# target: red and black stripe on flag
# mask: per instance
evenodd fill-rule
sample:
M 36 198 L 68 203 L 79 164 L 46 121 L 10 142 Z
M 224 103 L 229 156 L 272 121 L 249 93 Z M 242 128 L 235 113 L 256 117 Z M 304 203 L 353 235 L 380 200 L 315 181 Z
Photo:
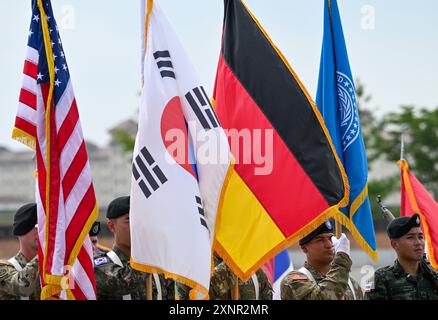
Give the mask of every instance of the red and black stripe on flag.
M 234 169 L 255 195 L 286 237 L 296 232 L 319 214 L 342 201 L 348 188 L 343 177 L 342 165 L 337 157 L 319 112 L 298 78 L 257 21 L 240 0 L 224 0 L 225 9 L 222 44 L 214 92 L 217 116 L 225 129 L 249 130 L 258 129 L 273 129 L 273 169 L 269 175 L 254 175 L 254 164 L 246 164 L 238 159 Z

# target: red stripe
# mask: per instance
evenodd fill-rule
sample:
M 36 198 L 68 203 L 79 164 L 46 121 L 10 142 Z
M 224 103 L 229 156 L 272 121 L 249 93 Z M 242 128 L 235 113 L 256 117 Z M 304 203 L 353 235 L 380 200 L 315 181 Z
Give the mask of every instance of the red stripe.
M 86 150 L 85 141 L 83 141 L 76 154 L 65 174 L 64 179 L 63 177 L 62 184 L 64 197 L 65 201 L 68 197 L 78 178 L 82 172 L 87 162 L 88 158 Z
M 37 65 L 30 61 L 26 60 L 24 64 L 23 73 L 32 78 L 36 80 L 37 79 L 38 67 Z
M 46 110 L 48 109 L 50 113 L 50 181 L 47 182 L 46 188 L 49 188 L 50 197 L 49 199 L 48 236 L 46 264 L 46 272 L 50 274 L 53 262 L 54 250 L 56 242 L 57 222 L 58 218 L 60 185 L 59 154 L 57 145 L 56 126 L 56 119 L 53 98 L 49 109 L 46 105 Z M 45 84 L 41 84 L 41 88 L 44 101 L 47 101 L 49 89 L 49 84 L 43 83 Z M 46 190 L 41 190 L 41 192 L 46 192 Z M 46 222 L 47 224 L 47 217 Z
M 242 154 L 244 150 L 241 145 L 239 152 L 240 156 L 235 167 L 236 171 L 249 187 L 283 233 L 287 237 L 296 232 L 329 207 L 327 202 L 281 138 L 263 113 L 225 63 L 221 57 L 219 64 L 216 87 L 217 116 L 225 129 L 233 128 L 239 130 L 249 129 L 251 133 L 251 138 L 255 139 L 254 129 L 261 129 L 262 134 L 261 145 L 262 154 L 266 154 L 271 149 L 265 149 L 264 131 L 268 129 L 273 131 L 273 139 L 272 172 L 267 175 L 255 175 L 255 168 L 262 166 L 254 164 L 253 156 L 250 164 L 244 164 Z M 252 156 L 258 141 L 252 141 L 252 146 L 245 146 L 245 150 Z
M 44 254 L 43 252 L 41 243 L 39 237 L 38 238 L 38 260 L 39 272 L 41 283 L 41 287 L 44 287 L 45 285 L 45 283 L 43 277 L 43 268 Z
M 15 127 L 25 132 L 31 136 L 35 138 L 36 138 L 37 134 L 36 130 L 36 126 L 33 124 L 24 119 L 17 116 L 15 120 Z
M 78 259 L 86 273 L 88 278 L 92 285 L 94 292 L 95 293 L 96 293 L 96 289 L 94 273 L 94 268 L 92 259 L 88 254 L 84 246 L 83 245 L 78 255 Z
M 37 142 L 36 147 L 36 158 L 37 162 L 38 178 L 38 187 L 41 200 L 44 211 L 46 211 L 46 192 L 45 194 L 46 186 L 46 172 L 44 164 L 43 157 L 39 144 Z
M 58 134 L 58 138 L 59 150 L 62 152 L 66 143 L 67 143 L 73 131 L 76 126 L 79 119 L 78 109 L 77 108 L 76 102 L 74 99 L 73 102 L 66 117 L 59 130 Z
M 84 294 L 80 288 L 75 278 L 74 285 L 74 289 L 71 290 L 73 294 L 74 295 L 76 300 L 87 300 L 86 296 Z
M 91 213 L 94 208 L 96 201 L 94 190 L 92 184 L 91 184 L 88 189 L 81 201 L 73 217 L 68 226 L 66 232 L 66 263 L 74 246 L 75 243 L 83 229 L 87 220 Z
M 35 110 L 36 110 L 37 104 L 37 98 L 35 94 L 23 88 L 20 91 L 19 102 L 20 102 L 30 107 Z

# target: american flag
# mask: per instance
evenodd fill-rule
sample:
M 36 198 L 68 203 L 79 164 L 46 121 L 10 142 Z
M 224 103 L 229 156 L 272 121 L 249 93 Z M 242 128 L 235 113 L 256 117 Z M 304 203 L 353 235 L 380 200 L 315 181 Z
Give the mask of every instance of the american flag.
M 85 143 L 83 136 L 68 67 L 57 25 L 54 17 L 50 0 L 32 0 L 32 15 L 28 39 L 27 52 L 24 68 L 24 79 L 20 94 L 18 110 L 13 133 L 13 138 L 36 150 L 37 169 L 38 175 L 36 193 L 36 200 L 38 207 L 39 262 L 42 285 L 41 299 L 96 299 L 96 293 L 92 257 L 92 248 L 88 233 L 98 214 L 97 205 Z

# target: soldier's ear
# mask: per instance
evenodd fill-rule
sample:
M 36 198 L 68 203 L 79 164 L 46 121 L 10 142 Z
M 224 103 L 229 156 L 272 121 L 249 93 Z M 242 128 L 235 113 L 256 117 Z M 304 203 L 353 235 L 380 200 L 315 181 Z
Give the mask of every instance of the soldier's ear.
M 397 251 L 397 250 L 399 246 L 399 244 L 397 240 L 391 239 L 390 242 L 392 248 Z
M 115 232 L 115 228 L 114 221 L 111 219 L 110 219 L 107 221 L 107 225 L 110 231 L 113 233 Z
M 301 247 L 300 245 L 302 252 L 303 250 L 303 253 L 307 254 L 308 252 L 307 246 L 306 245 L 302 245 Z

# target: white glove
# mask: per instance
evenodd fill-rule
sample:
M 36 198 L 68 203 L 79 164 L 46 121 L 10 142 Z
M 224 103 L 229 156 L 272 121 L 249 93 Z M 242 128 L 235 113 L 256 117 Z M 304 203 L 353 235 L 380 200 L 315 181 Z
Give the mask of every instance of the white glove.
M 341 236 L 338 240 L 334 235 L 332 238 L 332 242 L 334 247 L 335 253 L 342 252 L 350 256 L 350 242 L 349 240 L 343 232 Z

